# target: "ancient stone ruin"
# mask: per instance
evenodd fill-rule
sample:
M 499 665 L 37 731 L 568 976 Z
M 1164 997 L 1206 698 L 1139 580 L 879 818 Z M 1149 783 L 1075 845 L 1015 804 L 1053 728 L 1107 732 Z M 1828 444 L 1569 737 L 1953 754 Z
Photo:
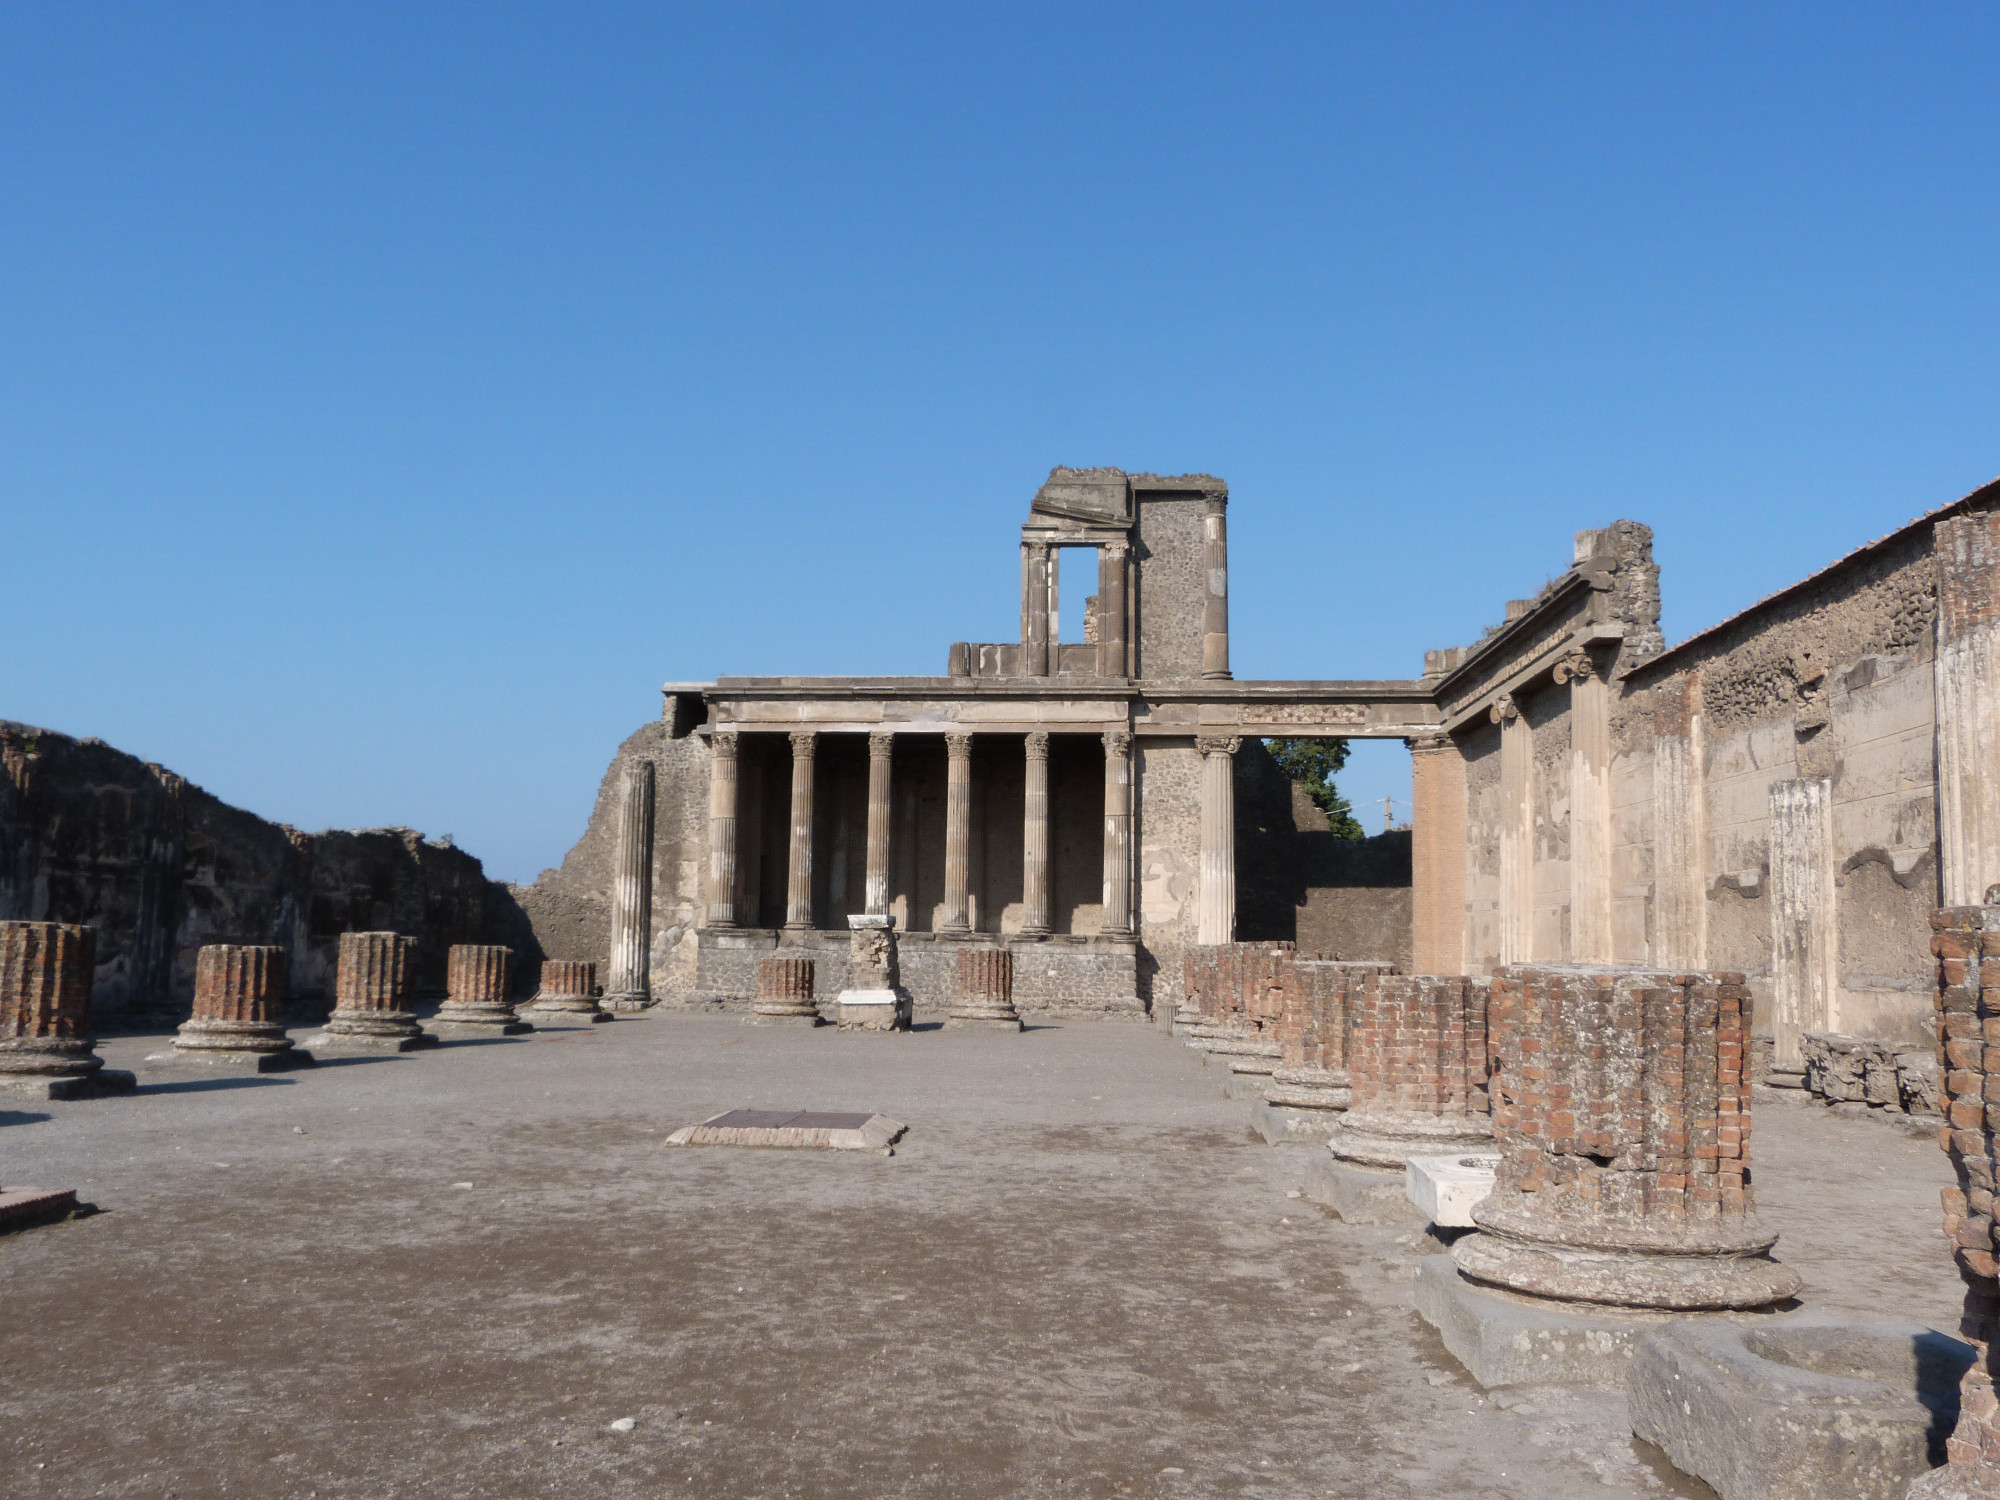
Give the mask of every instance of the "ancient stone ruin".
M 198 956 L 192 1018 L 181 1024 L 173 1042 L 173 1056 L 148 1059 L 246 1067 L 263 1073 L 311 1065 L 315 1060 L 286 1036 L 284 1017 L 287 965 L 286 950 L 276 946 L 204 945 Z
M 816 1027 L 822 1022 L 814 997 L 815 963 L 810 958 L 770 957 L 759 960 L 757 971 L 757 998 L 751 1012 L 763 1023 L 787 1023 Z
M 91 1027 L 91 989 L 94 970 L 95 932 L 89 927 L 70 924 L 0 921 L 0 1088 L 47 1099 L 69 1099 L 132 1091 L 137 1084 L 133 1073 L 107 1069 L 95 1053 Z
M 949 1027 L 977 1027 L 1019 1032 L 1023 1025 L 1013 1005 L 1014 959 L 1005 947 L 963 947 L 958 954 L 957 998 L 945 1023 Z
M 533 1031 L 532 1024 L 519 1020 L 512 994 L 514 952 L 505 946 L 460 944 L 450 948 L 448 958 L 447 996 L 434 1018 L 434 1027 L 441 1036 L 511 1036 Z
M 548 960 L 542 967 L 540 985 L 528 1008 L 539 1016 L 552 1019 L 561 1018 L 581 1023 L 600 1023 L 612 1019 L 599 1002 L 598 969 L 594 962 Z
M 423 1029 L 411 1007 L 414 999 L 414 941 L 393 932 L 350 932 L 340 935 L 335 1007 L 322 1032 L 307 1042 L 314 1050 L 412 1051 L 438 1045 L 438 1038 Z

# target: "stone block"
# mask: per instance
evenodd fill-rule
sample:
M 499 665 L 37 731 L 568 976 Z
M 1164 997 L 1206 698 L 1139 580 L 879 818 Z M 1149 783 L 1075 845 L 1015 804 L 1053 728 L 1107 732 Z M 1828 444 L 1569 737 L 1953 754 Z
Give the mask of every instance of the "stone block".
M 282 1052 L 257 1052 L 208 1048 L 182 1049 L 177 1047 L 164 1052 L 148 1054 L 144 1059 L 145 1063 L 166 1066 L 190 1066 L 260 1073 L 272 1073 L 304 1069 L 314 1065 L 315 1060 L 311 1052 L 294 1047 Z
M 1669 1320 L 1669 1315 L 1523 1297 L 1465 1281 L 1449 1255 L 1433 1255 L 1422 1260 L 1415 1285 L 1415 1305 L 1420 1315 L 1437 1330 L 1445 1346 L 1483 1388 L 1522 1384 L 1604 1384 L 1624 1381 L 1639 1341 Z
M 1424 1223 L 1422 1213 L 1408 1200 L 1403 1172 L 1362 1167 L 1338 1160 L 1329 1153 L 1316 1152 L 1309 1158 L 1302 1186 L 1306 1197 L 1334 1209 L 1344 1221 L 1367 1224 Z
M 843 1030 L 886 1031 L 908 1030 L 912 1020 L 912 1007 L 906 994 L 887 990 L 844 991 L 835 999 L 836 1024 Z
M 1428 1222 L 1437 1226 L 1465 1228 L 1473 1226 L 1472 1210 L 1490 1195 L 1499 1158 L 1497 1152 L 1478 1154 L 1410 1157 L 1405 1168 L 1406 1196 L 1426 1217 Z
M 1266 1098 L 1253 1102 L 1250 1113 L 1250 1125 L 1271 1145 L 1322 1145 L 1336 1126 L 1337 1112 L 1283 1108 Z
M 1634 1353 L 1626 1390 L 1634 1433 L 1662 1449 L 1677 1467 L 1707 1483 L 1724 1500 L 1817 1500 L 1836 1495 L 1857 1500 L 1902 1500 L 1909 1483 L 1943 1457 L 1944 1440 L 1958 1416 L 1958 1381 L 1974 1360 L 1972 1346 L 1914 1323 L 1842 1324 L 1790 1319 L 1750 1327 L 1724 1320 L 1677 1320 L 1647 1334 Z
M 55 1189 L 20 1186 L 0 1187 L 0 1233 L 61 1221 L 72 1216 L 78 1209 L 75 1191 L 71 1189 Z

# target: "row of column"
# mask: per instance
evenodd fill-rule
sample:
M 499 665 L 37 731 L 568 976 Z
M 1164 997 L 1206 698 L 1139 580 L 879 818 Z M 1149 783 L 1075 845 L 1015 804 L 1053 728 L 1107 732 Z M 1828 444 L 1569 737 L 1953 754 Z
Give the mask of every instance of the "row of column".
M 1057 544 L 1035 541 L 1023 545 L 1023 675 L 1049 676 L 1058 674 L 1059 548 Z M 1129 647 L 1131 633 L 1130 544 L 1124 541 L 1098 542 L 1099 560 L 1096 675 L 1106 677 L 1134 676 Z M 1225 606 L 1220 649 L 1226 666 L 1227 630 Z M 1226 577 L 1226 556 L 1220 565 Z
M 1129 934 L 1132 930 L 1132 863 L 1131 734 L 1113 730 L 1102 735 L 1105 755 L 1103 862 L 1104 933 Z M 710 848 L 707 927 L 737 927 L 736 895 L 738 751 L 736 732 L 724 730 L 713 735 L 710 789 Z M 950 933 L 970 933 L 971 731 L 946 732 L 947 757 L 944 911 L 939 930 Z M 1050 932 L 1048 733 L 1036 731 L 1025 736 L 1026 787 L 1023 828 L 1023 934 L 1044 935 Z M 811 929 L 816 730 L 791 733 L 792 771 L 785 927 Z M 893 733 L 870 733 L 863 902 L 868 915 L 887 915 L 889 903 L 890 806 Z

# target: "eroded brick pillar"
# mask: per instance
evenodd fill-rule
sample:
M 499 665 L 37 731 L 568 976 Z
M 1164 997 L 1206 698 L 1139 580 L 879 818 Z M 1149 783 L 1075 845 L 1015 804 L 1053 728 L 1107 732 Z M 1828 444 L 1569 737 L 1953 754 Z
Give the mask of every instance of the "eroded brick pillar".
M 340 935 L 336 979 L 336 1005 L 322 1032 L 309 1040 L 312 1047 L 344 1047 L 404 1051 L 437 1045 L 437 1038 L 425 1032 L 410 1007 L 414 992 L 415 940 L 393 932 L 348 932 Z
M 453 945 L 448 952 L 447 997 L 434 1020 L 440 1031 L 456 1031 L 466 1035 L 516 1035 L 534 1030 L 531 1025 L 519 1019 L 512 997 L 514 951 L 504 945 Z
M 1230 1071 L 1265 1076 L 1275 1071 L 1282 1053 L 1277 1027 L 1285 1006 L 1285 992 L 1293 980 L 1291 969 L 1295 948 L 1290 942 L 1225 943 L 1188 960 L 1188 978 L 1198 997 L 1199 1017 L 1191 1024 L 1176 1027 L 1192 1048 L 1229 1060 Z
M 1354 985 L 1348 996 L 1347 1061 L 1353 1100 L 1330 1144 L 1333 1154 L 1349 1161 L 1385 1168 L 1402 1168 L 1410 1157 L 1490 1148 L 1493 1134 L 1488 1095 L 1490 981 L 1463 976 L 1407 975 L 1379 972 Z
M 952 1027 L 979 1026 L 1015 1031 L 1023 1029 L 1013 1003 L 1014 960 L 1009 950 L 996 946 L 961 947 L 957 954 L 957 981 L 955 1001 L 946 1024 Z
M 527 1008 L 539 1014 L 595 1023 L 613 1019 L 599 1004 L 596 962 L 548 960 L 543 963 L 538 991 Z
M 1493 1194 L 1472 1213 L 1480 1232 L 1457 1241 L 1451 1253 L 1463 1275 L 1526 1295 L 1645 1308 L 1699 1310 L 1766 1306 L 1797 1293 L 1798 1275 L 1769 1257 L 1777 1236 L 1757 1224 L 1748 1177 L 1751 1095 L 1746 1067 L 1752 1005 L 1741 975 L 1584 966 L 1515 965 L 1496 971 L 1488 1015 L 1494 1145 L 1501 1156 Z
M 89 1092 L 128 1092 L 136 1085 L 132 1073 L 106 1069 L 95 1053 L 91 1027 L 91 993 L 94 980 L 95 932 L 92 927 L 71 924 L 0 921 L 0 1087 L 59 1099 Z
M 283 1010 L 286 995 L 287 953 L 279 946 L 206 945 L 197 954 L 192 1018 L 180 1025 L 172 1046 L 178 1060 L 249 1066 L 265 1072 L 311 1064 L 312 1057 L 296 1049 L 285 1031 Z
M 752 1006 L 753 1014 L 766 1021 L 794 1023 L 812 1027 L 819 1025 L 821 1020 L 815 1000 L 815 963 L 812 959 L 792 957 L 767 957 L 759 960 L 757 967 L 758 995 Z
M 626 765 L 622 776 L 616 871 L 612 891 L 610 981 L 606 1004 L 613 1009 L 643 1009 L 651 1004 L 650 965 L 655 788 L 654 761 L 637 758 Z
M 1291 982 L 1276 1033 L 1282 1052 L 1266 1097 L 1271 1104 L 1287 1108 L 1331 1111 L 1346 1110 L 1352 1102 L 1348 1036 L 1351 998 L 1376 976 L 1395 972 L 1391 964 L 1350 962 L 1298 955 L 1291 965 Z

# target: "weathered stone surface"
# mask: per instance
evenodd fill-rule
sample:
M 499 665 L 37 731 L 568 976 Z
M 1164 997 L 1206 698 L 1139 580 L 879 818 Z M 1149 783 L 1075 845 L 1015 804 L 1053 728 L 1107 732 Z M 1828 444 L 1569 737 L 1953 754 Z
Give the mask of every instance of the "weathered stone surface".
M 95 1054 L 91 1026 L 91 998 L 95 932 L 89 927 L 71 924 L 0 921 L 0 1087 L 42 1098 L 77 1098 L 131 1091 L 137 1084 L 132 1073 L 107 1069 Z
M 1422 1223 L 1424 1217 L 1408 1198 L 1404 1173 L 1343 1162 L 1326 1151 L 1314 1150 L 1308 1157 L 1302 1188 L 1306 1197 L 1332 1208 L 1345 1222 L 1379 1224 Z
M 19 1186 L 0 1187 L 0 1234 L 60 1221 L 73 1216 L 79 1208 L 75 1190 Z
M 1472 1211 L 1490 1195 L 1498 1160 L 1497 1153 L 1484 1153 L 1410 1157 L 1405 1164 L 1406 1194 L 1413 1205 L 1435 1226 L 1464 1229 L 1473 1225 Z
M 733 1146 L 877 1151 L 892 1155 L 892 1145 L 908 1127 L 881 1114 L 783 1110 L 735 1110 L 675 1131 L 667 1138 L 667 1146 Z
M 1926 1473 L 1958 1413 L 1958 1381 L 1974 1359 L 1970 1346 L 1915 1323 L 1825 1324 L 1785 1319 L 1748 1327 L 1723 1320 L 1675 1321 L 1647 1334 L 1636 1346 L 1626 1386 L 1633 1433 L 1661 1448 L 1678 1468 L 1701 1479 L 1724 1500 L 1902 1500 L 1911 1479 Z
M 1353 1101 L 1330 1140 L 1333 1152 L 1347 1161 L 1399 1170 L 1411 1155 L 1443 1155 L 1486 1147 L 1492 1136 L 1489 1099 L 1488 982 L 1459 976 L 1401 976 L 1376 968 L 1357 975 L 1347 992 L 1347 1064 Z
M 1012 953 L 1001 947 L 980 946 L 961 947 L 957 954 L 957 998 L 946 1023 L 950 1027 L 983 1027 L 1017 1031 L 1023 1028 L 1013 1004 L 1014 960 Z
M 336 1006 L 323 1031 L 307 1041 L 313 1049 L 355 1048 L 365 1050 L 411 1051 L 438 1045 L 438 1038 L 424 1031 L 412 1009 L 414 940 L 393 932 L 359 932 L 341 934 L 336 982 Z
M 188 1061 L 275 1071 L 312 1065 L 314 1058 L 294 1046 L 283 1026 L 288 956 L 281 946 L 208 945 L 199 950 L 192 1018 L 180 1026 L 170 1054 L 157 1054 L 148 1061 Z
M 838 1024 L 842 1029 L 880 1031 L 909 1029 L 914 1005 L 908 991 L 902 987 L 898 965 L 893 917 L 851 916 L 848 985 L 837 997 Z
M 817 1027 L 822 1019 L 814 999 L 815 964 L 812 958 L 778 956 L 759 959 L 757 966 L 757 998 L 752 1007 L 753 1015 L 763 1022 L 782 1022 Z
M 1414 1294 L 1417 1311 L 1437 1332 L 1448 1350 L 1483 1388 L 1525 1384 L 1602 1384 L 1623 1382 L 1637 1346 L 1646 1334 L 1667 1323 L 1669 1314 L 1521 1296 L 1466 1281 L 1449 1254 L 1426 1257 L 1419 1267 Z
M 1941 1080 L 1936 1058 L 1931 1052 L 1898 1048 L 1879 1041 L 1823 1032 L 1806 1032 L 1802 1039 L 1804 1089 L 1832 1103 L 1855 1102 L 1906 1113 L 1938 1114 Z
M 605 1004 L 611 1010 L 641 1010 L 653 1004 L 651 981 L 652 888 L 655 798 L 655 765 L 649 758 L 634 758 L 625 765 L 621 788 L 616 872 L 611 893 L 610 977 Z
M 540 1015 L 583 1023 L 599 1023 L 612 1019 L 599 1002 L 597 966 L 594 962 L 580 961 L 548 960 L 542 966 L 540 986 L 528 1008 Z
M 512 997 L 514 951 L 502 945 L 454 945 L 448 955 L 448 996 L 434 1017 L 434 1025 L 445 1034 L 510 1036 L 533 1031 L 532 1025 L 519 1019 Z

